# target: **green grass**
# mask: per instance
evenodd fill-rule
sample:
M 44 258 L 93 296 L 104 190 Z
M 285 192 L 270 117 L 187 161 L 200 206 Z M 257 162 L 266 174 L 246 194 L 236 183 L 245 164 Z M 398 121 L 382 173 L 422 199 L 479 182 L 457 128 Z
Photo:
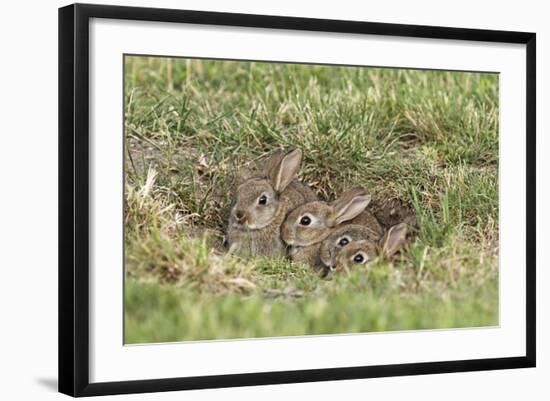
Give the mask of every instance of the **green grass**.
M 316 66 L 135 57 L 125 58 L 126 139 L 125 254 L 126 279 L 125 298 L 125 341 L 131 343 L 187 340 L 481 326 L 498 324 L 498 76 L 494 74 Z M 364 186 L 372 196 L 374 205 L 398 198 L 416 211 L 421 229 L 395 263 L 377 263 L 368 272 L 358 271 L 325 280 L 309 269 L 283 260 L 236 260 L 224 255 L 220 245 L 237 176 L 253 170 L 257 160 L 278 147 L 300 147 L 305 154 L 300 178 L 309 184 L 322 199 L 332 199 L 348 187 Z

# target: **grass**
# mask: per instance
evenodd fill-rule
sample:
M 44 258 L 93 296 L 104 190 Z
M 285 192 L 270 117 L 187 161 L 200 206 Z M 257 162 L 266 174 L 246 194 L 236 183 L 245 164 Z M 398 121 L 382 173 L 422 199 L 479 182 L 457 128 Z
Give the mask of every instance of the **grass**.
M 125 192 L 125 342 L 134 343 L 188 340 L 483 326 L 498 324 L 498 75 L 492 74 L 173 59 L 127 56 L 125 62 L 126 187 Z M 322 199 L 332 199 L 347 187 L 363 186 L 369 190 L 375 206 L 397 198 L 416 211 L 421 228 L 396 262 L 378 262 L 368 271 L 357 271 L 325 280 L 306 267 L 283 260 L 254 259 L 247 261 L 227 257 L 220 246 L 237 176 L 248 174 L 263 156 L 280 147 L 300 147 L 305 154 L 300 178 L 309 184 Z

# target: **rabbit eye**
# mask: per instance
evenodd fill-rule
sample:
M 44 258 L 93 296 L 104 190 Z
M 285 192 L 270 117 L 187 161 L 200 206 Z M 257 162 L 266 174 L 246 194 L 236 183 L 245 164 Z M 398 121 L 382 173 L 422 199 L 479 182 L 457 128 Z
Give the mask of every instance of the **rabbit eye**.
M 300 220 L 300 224 L 306 226 L 308 226 L 311 222 L 311 221 L 310 217 L 306 216 L 303 216 Z
M 356 254 L 353 259 L 355 263 L 361 264 L 362 263 L 366 260 L 364 256 L 361 254 Z
M 347 245 L 348 243 L 349 245 L 349 239 L 345 237 L 339 240 L 338 245 L 339 245 L 343 247 Z
M 267 202 L 267 197 L 264 195 L 263 195 L 259 197 L 258 202 L 261 205 L 265 205 Z

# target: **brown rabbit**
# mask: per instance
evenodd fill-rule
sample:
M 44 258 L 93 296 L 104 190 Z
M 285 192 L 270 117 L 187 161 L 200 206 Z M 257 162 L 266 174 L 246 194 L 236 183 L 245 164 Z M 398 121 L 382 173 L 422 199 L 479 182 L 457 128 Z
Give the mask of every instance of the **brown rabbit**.
M 367 226 L 358 224 L 345 224 L 332 230 L 328 237 L 321 243 L 319 251 L 320 262 L 327 269 L 335 266 L 336 260 L 340 251 L 351 243 L 364 240 L 376 243 L 380 241 L 382 237 L 379 231 L 374 230 Z
M 381 240 L 378 241 L 369 239 L 364 239 L 352 242 L 340 249 L 332 260 L 335 262 L 330 266 L 331 271 L 336 271 L 347 270 L 356 265 L 366 265 L 377 257 L 390 258 L 401 248 L 405 241 L 407 233 L 407 223 L 400 223 L 390 228 Z
M 360 223 L 373 220 L 376 232 L 381 229 L 375 218 L 364 210 L 372 199 L 363 191 L 353 190 L 344 193 L 339 199 L 330 204 L 319 201 L 310 202 L 298 207 L 288 214 L 281 228 L 281 236 L 284 242 L 290 246 L 289 253 L 291 260 L 303 263 L 319 269 L 323 267 L 319 255 L 319 248 L 322 241 L 326 239 L 334 228 L 342 224 L 355 224 L 357 219 Z M 364 212 L 368 216 L 361 216 Z
M 227 243 L 230 252 L 242 256 L 250 256 L 254 255 L 276 257 L 285 255 L 286 248 L 280 237 L 280 227 L 289 211 L 306 202 L 312 201 L 316 199 L 314 192 L 308 187 L 297 180 L 296 176 L 301 164 L 302 154 L 301 149 L 296 149 L 285 155 L 282 151 L 276 151 L 268 160 L 261 174 L 248 179 L 237 188 L 235 201 L 230 214 L 227 235 Z

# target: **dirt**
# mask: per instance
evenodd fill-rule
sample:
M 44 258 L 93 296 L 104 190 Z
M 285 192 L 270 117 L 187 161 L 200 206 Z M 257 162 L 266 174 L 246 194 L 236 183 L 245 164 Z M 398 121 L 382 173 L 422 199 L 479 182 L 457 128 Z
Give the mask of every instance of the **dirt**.
M 385 202 L 379 202 L 372 205 L 372 209 L 375 216 L 384 228 L 386 230 L 395 225 L 401 223 L 406 223 L 409 227 L 410 230 L 409 235 L 413 235 L 418 229 L 418 220 L 414 211 L 412 208 L 406 205 L 400 199 L 392 199 Z

